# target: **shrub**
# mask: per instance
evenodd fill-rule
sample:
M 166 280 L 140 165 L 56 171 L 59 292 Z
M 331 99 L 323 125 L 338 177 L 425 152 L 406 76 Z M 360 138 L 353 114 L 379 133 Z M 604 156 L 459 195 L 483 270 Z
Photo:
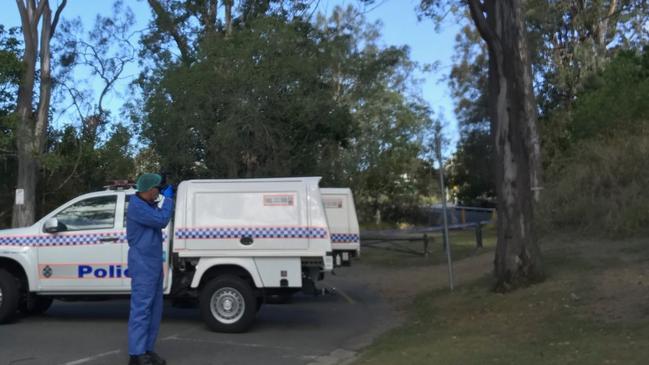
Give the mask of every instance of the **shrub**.
M 578 228 L 585 232 L 595 234 L 602 233 L 612 235 L 630 235 L 649 226 L 649 194 L 647 190 L 649 182 L 649 136 L 646 132 L 632 135 L 624 133 L 604 139 L 588 140 L 578 143 L 563 160 L 553 164 L 547 174 L 547 180 L 543 203 L 539 208 L 539 218 L 542 228 Z

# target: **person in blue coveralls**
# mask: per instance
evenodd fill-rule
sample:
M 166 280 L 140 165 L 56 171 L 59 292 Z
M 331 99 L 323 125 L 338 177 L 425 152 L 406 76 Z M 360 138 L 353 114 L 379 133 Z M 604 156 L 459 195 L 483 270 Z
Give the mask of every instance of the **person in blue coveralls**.
M 164 187 L 160 186 L 163 178 L 159 175 L 147 173 L 140 176 L 136 184 L 136 193 L 129 202 L 127 214 L 127 238 L 129 247 L 128 258 L 128 267 L 132 290 L 130 306 L 130 313 L 128 325 L 128 349 L 130 357 L 129 365 L 165 365 L 166 361 L 153 351 L 159 330 L 163 306 L 163 243 L 162 230 L 169 223 L 173 210 L 173 191 L 170 185 Z M 160 194 L 165 197 L 160 208 L 156 202 Z

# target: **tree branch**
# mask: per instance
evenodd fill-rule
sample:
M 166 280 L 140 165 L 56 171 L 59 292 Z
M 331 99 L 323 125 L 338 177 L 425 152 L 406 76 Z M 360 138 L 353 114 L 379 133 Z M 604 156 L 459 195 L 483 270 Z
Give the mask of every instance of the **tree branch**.
M 57 26 L 59 22 L 60 16 L 63 10 L 67 3 L 67 0 L 63 0 L 61 4 L 58 6 L 54 17 L 52 22 L 50 38 L 54 35 Z
M 129 52 L 131 54 L 106 58 L 101 56 L 95 46 L 84 41 L 78 42 L 86 48 L 80 53 L 85 60 L 80 64 L 90 67 L 96 75 L 100 77 L 104 82 L 104 86 L 101 91 L 97 106 L 99 114 L 103 116 L 105 112 L 103 105 L 103 101 L 105 97 L 111 89 L 116 81 L 120 79 L 126 65 L 135 59 L 133 51 Z M 126 40 L 122 40 L 123 44 L 127 45 L 132 48 L 132 45 Z M 108 62 L 110 68 L 105 67 Z
M 157 22 L 161 30 L 169 32 L 181 52 L 181 60 L 188 66 L 191 62 L 190 51 L 188 43 L 184 36 L 180 32 L 172 20 L 171 16 L 158 0 L 147 0 L 157 17 Z
M 209 33 L 215 30 L 217 7 L 218 0 L 208 0 L 204 6 L 204 8 L 200 10 L 202 21 L 204 24 L 205 28 Z
M 218 0 L 210 0 L 209 17 L 212 25 L 216 24 L 217 18 L 218 4 Z
M 67 90 L 72 100 L 72 103 L 75 108 L 76 109 L 80 119 L 83 122 L 86 118 L 81 110 L 77 100 L 78 95 L 74 93 L 77 90 L 74 90 L 67 85 L 67 84 L 63 82 L 63 83 L 59 84 L 61 85 Z
M 40 0 L 40 2 L 39 2 L 36 10 L 36 14 L 35 18 L 37 21 L 38 23 L 38 20 L 42 14 L 45 7 L 46 6 L 50 7 L 49 6 L 49 1 L 47 0 Z
M 615 13 L 617 6 L 617 0 L 611 0 L 611 2 L 609 6 L 609 10 L 608 11 L 607 16 L 610 17 Z
M 28 11 L 23 2 L 23 0 L 16 0 L 17 6 L 20 14 L 22 26 L 22 30 L 24 38 L 26 43 L 26 48 L 32 48 L 35 44 L 33 34 L 33 28 L 29 16 Z
M 17 5 L 19 12 L 21 16 L 21 20 L 26 24 L 28 24 L 27 17 L 27 10 L 22 0 L 16 0 Z
M 234 1 L 235 0 L 224 0 L 225 14 L 225 30 L 226 36 L 230 36 L 232 32 L 233 28 L 232 27 L 232 9 Z
M 103 102 L 104 98 L 108 93 L 113 86 L 116 81 L 119 80 L 120 76 L 124 70 L 125 65 L 133 60 L 133 58 L 127 58 L 123 59 L 118 59 L 119 65 L 110 78 L 102 76 L 106 83 L 100 95 L 98 103 L 98 109 L 100 116 L 104 115 L 105 111 L 103 107 Z
M 479 0 L 467 0 L 470 12 L 475 24 L 478 31 L 489 47 L 494 47 L 497 42 L 500 40 L 494 30 L 490 27 L 484 14 L 485 9 L 484 7 L 485 5 Z
M 51 57 L 50 50 L 51 26 L 51 10 L 48 4 L 43 10 L 43 18 L 41 30 L 40 65 L 40 89 L 36 117 L 36 127 L 34 132 L 34 136 L 39 149 L 39 153 L 43 153 L 46 140 L 46 136 L 48 122 L 51 93 L 51 65 L 50 61 Z

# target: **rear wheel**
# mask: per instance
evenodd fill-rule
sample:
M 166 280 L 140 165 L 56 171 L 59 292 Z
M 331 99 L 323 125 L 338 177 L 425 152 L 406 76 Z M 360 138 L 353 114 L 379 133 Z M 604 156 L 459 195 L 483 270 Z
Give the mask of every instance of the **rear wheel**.
M 203 288 L 200 295 L 200 306 L 201 314 L 205 322 L 213 331 L 233 333 L 243 332 L 250 328 L 255 318 L 257 310 L 257 299 L 250 284 L 239 277 L 229 275 L 211 279 Z
M 10 322 L 16 315 L 20 299 L 17 279 L 11 274 L 4 269 L 0 269 L 0 324 Z

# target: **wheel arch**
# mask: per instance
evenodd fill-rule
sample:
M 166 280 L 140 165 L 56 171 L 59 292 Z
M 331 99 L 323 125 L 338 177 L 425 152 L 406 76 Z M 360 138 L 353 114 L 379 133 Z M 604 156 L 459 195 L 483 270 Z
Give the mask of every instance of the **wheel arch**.
M 191 284 L 191 288 L 198 288 L 204 286 L 206 282 L 216 277 L 226 275 L 231 275 L 239 277 L 249 282 L 253 288 L 258 289 L 263 288 L 263 283 L 260 277 L 253 259 L 219 259 L 201 259 L 196 267 L 196 271 Z
M 0 256 L 0 268 L 5 270 L 17 278 L 20 282 L 20 290 L 25 292 L 29 292 L 30 288 L 34 288 L 33 283 L 30 283 L 29 277 L 27 274 L 27 272 L 21 263 L 15 259 L 3 256 Z

